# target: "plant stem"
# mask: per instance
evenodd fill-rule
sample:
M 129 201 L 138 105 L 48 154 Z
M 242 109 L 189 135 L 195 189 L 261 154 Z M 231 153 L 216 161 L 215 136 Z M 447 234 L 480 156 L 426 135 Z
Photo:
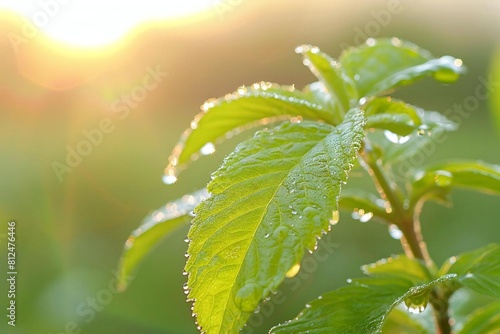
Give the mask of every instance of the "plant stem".
M 406 255 L 411 258 L 416 258 L 424 261 L 429 272 L 431 278 L 438 269 L 430 257 L 422 235 L 419 217 L 421 210 L 421 204 L 417 204 L 415 208 L 406 208 L 404 203 L 403 196 L 398 188 L 396 183 L 391 180 L 384 171 L 380 159 L 374 157 L 370 149 L 369 143 L 365 141 L 365 145 L 360 152 L 362 158 L 366 169 L 374 181 L 376 187 L 381 197 L 388 201 L 392 208 L 392 213 L 393 221 L 389 222 L 396 225 L 401 231 L 403 235 L 401 242 Z M 450 320 L 448 312 L 449 303 L 448 300 L 450 296 L 445 293 L 442 289 L 433 289 L 430 298 L 430 302 L 433 308 L 436 321 L 436 333 L 441 334 L 451 334 L 451 329 Z

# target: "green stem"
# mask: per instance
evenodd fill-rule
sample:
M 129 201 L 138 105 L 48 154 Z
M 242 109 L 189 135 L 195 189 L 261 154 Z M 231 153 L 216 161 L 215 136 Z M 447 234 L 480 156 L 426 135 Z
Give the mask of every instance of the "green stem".
M 373 179 L 378 192 L 382 198 L 388 201 L 392 208 L 392 214 L 393 220 L 390 222 L 394 224 L 402 231 L 403 235 L 401 242 L 406 255 L 411 258 L 416 258 L 424 261 L 431 277 L 437 272 L 437 268 L 430 257 L 421 232 L 420 222 L 419 218 L 421 210 L 420 204 L 413 208 L 406 208 L 404 204 L 403 196 L 398 188 L 396 183 L 391 180 L 384 171 L 380 160 L 371 153 L 369 143 L 365 141 L 365 145 L 360 152 L 362 158 L 365 164 L 365 168 Z M 436 329 L 438 334 L 451 334 L 451 329 L 448 309 L 449 305 L 449 296 L 445 293 L 443 289 L 434 289 L 431 294 L 430 298 L 430 302 L 433 308 L 436 321 Z

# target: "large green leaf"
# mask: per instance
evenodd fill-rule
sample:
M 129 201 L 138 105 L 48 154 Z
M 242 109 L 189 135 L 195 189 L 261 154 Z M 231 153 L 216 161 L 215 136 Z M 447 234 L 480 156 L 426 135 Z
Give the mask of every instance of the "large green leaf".
M 420 48 L 414 44 L 395 38 L 389 39 L 369 39 L 363 46 L 349 48 L 340 56 L 340 62 L 347 75 L 355 81 L 360 97 L 380 94 L 401 85 L 407 85 L 422 77 L 432 75 L 436 80 L 446 83 L 454 82 L 464 70 L 461 60 L 448 56 L 436 59 L 427 51 Z
M 131 233 L 126 242 L 119 266 L 119 285 L 121 289 L 125 289 L 128 281 L 128 277 L 132 274 L 138 265 L 149 252 L 164 238 L 191 220 L 192 216 L 190 214 L 199 203 L 208 197 L 208 192 L 204 189 L 191 194 L 183 196 L 183 198 L 173 202 L 169 202 L 146 217 L 138 228 Z
M 500 166 L 489 164 L 479 161 L 449 161 L 449 162 L 434 164 L 420 169 L 415 175 L 411 185 L 412 190 L 411 201 L 414 203 L 422 199 L 435 199 L 439 201 L 444 201 L 452 188 L 466 188 L 491 194 L 500 195 Z
M 464 325 L 458 334 L 498 334 L 500 327 L 500 301 L 488 304 L 488 305 L 478 309 L 469 316 L 468 316 Z
M 408 135 L 417 129 L 422 123 L 419 113 L 416 108 L 402 101 L 393 99 L 389 97 L 384 97 L 371 100 L 364 107 L 366 113 L 367 123 L 366 127 L 388 130 L 395 134 L 403 136 Z
M 273 328 L 270 333 L 283 333 L 341 334 L 380 333 L 385 320 L 393 309 L 403 302 L 410 308 L 421 312 L 427 305 L 429 292 L 436 285 L 453 279 L 456 275 L 446 275 L 431 281 L 426 281 L 427 274 L 420 264 L 403 256 L 392 259 L 387 259 L 371 265 L 365 266 L 365 272 L 374 276 L 366 278 L 352 280 L 349 285 L 325 294 L 309 304 L 296 318 L 286 323 Z M 409 265 L 410 270 L 406 271 Z
M 217 141 L 225 138 L 236 131 L 240 131 L 246 128 L 267 124 L 273 121 L 287 119 L 298 116 L 308 119 L 325 121 L 331 123 L 335 122 L 332 112 L 322 106 L 309 100 L 306 94 L 289 86 L 281 86 L 269 83 L 261 82 L 248 87 L 240 87 L 237 91 L 222 98 L 209 100 L 203 104 L 201 113 L 197 115 L 191 123 L 191 127 L 184 132 L 180 141 L 174 149 L 169 159 L 169 168 L 181 167 L 189 162 L 194 154 L 204 153 L 202 149 L 207 145 L 211 146 Z
M 453 257 L 446 262 L 439 272 L 457 274 L 459 283 L 464 286 L 477 292 L 491 297 L 500 298 L 500 245 L 496 244 L 491 244 L 483 248 L 454 257 Z
M 303 45 L 296 48 L 296 52 L 301 53 L 304 57 L 304 63 L 308 66 L 311 71 L 323 84 L 326 89 L 325 95 L 329 97 L 329 106 L 334 110 L 334 114 L 339 124 L 352 102 L 354 106 L 357 102 L 357 92 L 353 82 L 342 70 L 338 63 L 333 59 L 320 51 L 318 47 L 307 45 Z
M 208 187 L 211 197 L 199 205 L 188 236 L 191 240 L 188 250 L 189 258 L 185 268 L 188 273 L 189 298 L 194 300 L 193 309 L 200 327 L 207 333 L 237 333 L 258 305 L 260 300 L 276 289 L 290 269 L 299 263 L 306 249 L 313 250 L 319 237 L 329 229 L 332 212 L 337 212 L 337 203 L 341 187 L 346 180 L 364 135 L 364 118 L 361 110 L 351 110 L 346 115 L 344 122 L 337 127 L 317 122 L 285 123 L 273 129 L 259 132 L 251 139 L 239 145 L 233 153 L 227 157 Z

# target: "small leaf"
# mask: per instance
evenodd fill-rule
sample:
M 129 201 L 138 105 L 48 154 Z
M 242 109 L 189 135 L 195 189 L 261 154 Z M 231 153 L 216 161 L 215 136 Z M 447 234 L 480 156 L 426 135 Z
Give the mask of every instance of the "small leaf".
M 416 173 L 412 182 L 412 189 L 411 202 L 414 203 L 421 200 L 428 199 L 434 199 L 440 201 L 445 201 L 447 196 L 451 189 L 456 188 L 465 188 L 496 195 L 500 195 L 500 166 L 488 164 L 480 161 L 453 161 L 449 162 L 434 164 L 421 169 Z
M 410 259 L 405 256 L 397 256 L 395 257 L 381 260 L 373 264 L 361 266 L 361 268 L 364 274 L 374 277 L 397 277 L 406 279 L 414 285 L 430 281 L 431 279 L 431 275 L 423 263 L 416 259 Z
M 128 277 L 132 274 L 138 265 L 149 252 L 164 238 L 191 220 L 192 217 L 189 215 L 200 202 L 208 197 L 208 192 L 204 189 L 183 197 L 183 198 L 173 202 L 168 203 L 146 217 L 143 221 L 140 227 L 133 231 L 127 240 L 125 244 L 119 267 L 119 285 L 121 289 L 125 289 L 128 281 Z
M 469 316 L 467 318 L 462 328 L 457 334 L 498 334 L 500 327 L 500 302 L 493 302 L 483 307 L 478 309 Z
M 349 111 L 350 101 L 353 100 L 353 106 L 358 101 L 356 89 L 354 83 L 342 70 L 337 62 L 327 55 L 321 52 L 318 47 L 307 45 L 303 45 L 296 48 L 296 52 L 301 53 L 304 57 L 304 62 L 315 76 L 321 81 L 326 89 L 326 94 L 330 99 L 329 106 L 333 109 L 336 116 L 336 120 L 339 124 L 348 109 Z
M 314 249 L 318 237 L 329 229 L 332 212 L 337 210 L 337 202 L 342 184 L 347 181 L 347 174 L 351 167 L 364 136 L 364 118 L 361 110 L 350 110 L 342 124 L 336 127 L 318 122 L 285 123 L 271 130 L 257 132 L 253 138 L 239 145 L 213 176 L 208 188 L 213 195 L 197 207 L 192 227 L 188 235 L 191 240 L 188 251 L 189 258 L 185 268 L 188 273 L 189 298 L 194 300 L 194 312 L 203 331 L 210 333 L 237 333 L 263 298 L 276 289 L 290 269 L 300 261 L 306 249 Z
M 452 131 L 456 130 L 456 124 L 452 122 L 438 112 L 427 111 L 417 108 L 417 111 L 422 122 L 417 131 L 405 137 L 401 138 L 399 142 L 387 137 L 388 133 L 382 134 L 379 131 L 371 135 L 371 140 L 376 142 L 382 149 L 383 153 L 383 157 L 382 161 L 387 164 L 394 165 L 400 162 L 404 162 L 405 166 L 404 172 L 408 172 L 408 158 L 414 156 L 418 153 L 422 153 L 426 155 L 432 154 L 435 150 L 437 144 L 443 141 L 447 131 Z
M 417 129 L 422 123 L 419 113 L 416 108 L 404 102 L 387 97 L 382 98 L 377 98 L 368 102 L 364 108 L 366 113 L 367 123 L 366 127 L 387 130 L 398 135 L 404 136 L 408 135 Z
M 369 274 L 376 273 L 375 277 L 352 280 L 351 284 L 326 294 L 314 301 L 294 319 L 271 329 L 271 333 L 303 333 L 307 332 L 312 334 L 335 333 L 357 334 L 362 333 L 380 333 L 384 323 L 391 311 L 404 301 L 417 301 L 422 304 L 416 305 L 409 305 L 420 310 L 427 304 L 427 299 L 422 299 L 434 286 L 454 279 L 454 274 L 444 276 L 426 283 L 416 285 L 412 282 L 419 281 L 427 276 L 420 269 L 420 264 L 403 256 L 393 259 L 388 259 L 372 265 L 365 266 L 365 271 L 370 268 Z M 409 264 L 414 270 L 405 273 L 404 267 Z M 388 273 L 384 274 L 386 268 Z
M 291 86 L 279 86 L 275 84 L 261 82 L 248 87 L 240 87 L 237 91 L 222 98 L 209 100 L 203 104 L 201 113 L 196 116 L 191 125 L 184 133 L 180 141 L 174 149 L 169 159 L 169 168 L 181 167 L 190 162 L 193 155 L 198 154 L 203 147 L 209 143 L 213 144 L 236 131 L 240 131 L 246 128 L 264 125 L 274 121 L 288 119 L 292 117 L 301 116 L 306 119 L 321 120 L 332 123 L 334 119 L 332 113 L 324 109 L 322 105 L 311 102 L 303 92 L 296 90 Z
M 414 44 L 394 38 L 389 39 L 369 39 L 364 45 L 346 50 L 340 57 L 341 66 L 350 77 L 355 81 L 360 97 L 377 95 L 401 85 L 407 85 L 425 76 L 433 75 L 436 80 L 446 83 L 455 82 L 464 70 L 461 60 L 448 56 L 436 59 L 427 51 L 420 48 Z
M 496 244 L 492 244 L 474 251 L 465 253 L 447 260 L 440 269 L 439 273 L 452 273 L 458 275 L 458 283 L 479 293 L 496 298 L 500 298 L 500 245 Z
M 361 209 L 367 213 L 371 212 L 376 217 L 388 221 L 391 219 L 387 211 L 390 207 L 388 202 L 386 202 L 379 197 L 373 194 L 362 189 L 345 189 L 342 193 L 339 201 L 339 205 L 340 209 L 352 212 L 353 211 Z

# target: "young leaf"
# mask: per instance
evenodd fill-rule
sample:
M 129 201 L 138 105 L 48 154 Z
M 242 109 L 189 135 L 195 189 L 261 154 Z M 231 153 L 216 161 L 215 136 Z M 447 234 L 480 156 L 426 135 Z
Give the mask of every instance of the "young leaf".
M 168 203 L 155 211 L 144 219 L 140 227 L 133 231 L 125 243 L 124 249 L 119 266 L 119 287 L 124 290 L 128 281 L 127 279 L 133 272 L 146 255 L 164 238 L 191 220 L 192 217 L 189 214 L 200 202 L 208 197 L 208 192 L 204 189 L 185 196 L 181 199 Z
M 318 236 L 329 229 L 332 212 L 337 210 L 337 202 L 342 184 L 346 182 L 348 173 L 364 136 L 364 118 L 361 110 L 351 110 L 346 115 L 344 122 L 337 127 L 317 122 L 285 123 L 271 130 L 257 132 L 253 138 L 239 145 L 233 153 L 227 157 L 219 170 L 215 172 L 208 188 L 212 196 L 196 208 L 192 227 L 188 235 L 191 240 L 188 250 L 189 258 L 185 268 L 188 273 L 189 298 L 194 300 L 193 309 L 201 329 L 207 333 L 237 333 L 263 298 L 278 287 L 289 270 L 300 261 L 306 249 L 314 249 Z
M 203 104 L 201 113 L 196 116 L 191 125 L 184 133 L 180 141 L 174 149 L 169 159 L 169 169 L 189 163 L 194 154 L 198 154 L 205 145 L 214 143 L 231 133 L 250 127 L 267 124 L 272 121 L 288 119 L 292 117 L 301 116 L 306 119 L 321 120 L 334 124 L 335 120 L 332 113 L 322 106 L 310 101 L 304 93 L 295 89 L 291 86 L 279 86 L 274 84 L 262 82 L 248 87 L 240 87 L 237 91 L 222 98 L 209 100 Z
M 488 164 L 480 161 L 453 161 L 449 162 L 434 164 L 423 168 L 416 173 L 412 182 L 412 189 L 411 202 L 414 203 L 421 200 L 428 199 L 435 199 L 439 201 L 445 201 L 447 196 L 451 189 L 457 187 L 466 188 L 491 194 L 500 195 L 500 166 Z
M 352 212 L 353 211 L 361 209 L 367 213 L 371 212 L 373 216 L 382 219 L 386 221 L 390 221 L 390 217 L 387 211 L 388 205 L 385 201 L 380 198 L 372 193 L 366 191 L 362 189 L 347 189 L 342 192 L 339 202 L 340 209 Z M 379 205 L 381 201 L 384 204 Z
M 462 285 L 479 293 L 497 298 L 500 298 L 500 245 L 493 244 L 472 252 L 463 254 L 452 260 L 455 261 L 449 268 L 447 272 L 458 275 L 458 282 Z
M 357 103 L 357 93 L 354 83 L 342 70 L 337 62 L 327 55 L 321 52 L 318 47 L 307 45 L 303 45 L 296 48 L 296 53 L 301 53 L 304 57 L 304 63 L 308 66 L 311 71 L 323 84 L 326 89 L 326 95 L 330 97 L 331 103 L 328 105 L 333 109 L 336 120 L 339 123 L 349 108 L 351 100 Z
M 372 265 L 365 266 L 366 273 L 376 276 L 353 280 L 349 285 L 328 293 L 307 305 L 305 309 L 294 319 L 284 324 L 274 327 L 270 333 L 303 333 L 307 332 L 312 334 L 335 333 L 357 334 L 362 333 L 380 333 L 385 320 L 394 308 L 404 301 L 412 311 L 422 311 L 426 306 L 428 292 L 436 285 L 453 279 L 456 275 L 446 275 L 434 280 L 421 284 L 415 284 L 428 276 L 422 269 L 418 262 L 410 264 L 413 260 L 401 256 L 397 258 L 385 260 Z M 406 273 L 407 264 L 413 269 Z
M 387 97 L 382 98 L 377 98 L 368 102 L 364 108 L 367 121 L 366 127 L 387 130 L 397 135 L 404 136 L 408 135 L 418 128 L 422 123 L 419 113 L 416 108 L 404 102 Z
M 466 321 L 461 329 L 457 334 L 497 334 L 500 328 L 500 302 L 493 302 L 477 310 L 467 317 Z
M 425 76 L 432 75 L 436 80 L 446 83 L 451 83 L 457 80 L 460 74 L 464 72 L 461 60 L 448 56 L 436 59 L 428 52 L 411 43 L 395 38 L 389 39 L 368 39 L 364 45 L 346 50 L 340 57 L 340 62 L 347 75 L 355 81 L 360 97 L 371 96 L 383 93 L 400 85 L 407 85 Z
M 432 154 L 435 150 L 437 144 L 442 142 L 445 138 L 447 131 L 453 131 L 457 129 L 456 124 L 452 122 L 440 113 L 431 111 L 426 111 L 416 108 L 422 123 L 418 128 L 418 130 L 407 136 L 399 136 L 395 133 L 385 131 L 384 134 L 377 132 L 370 136 L 370 140 L 377 143 L 382 148 L 383 154 L 383 163 L 393 165 L 403 161 L 408 164 L 407 159 L 421 152 L 427 155 Z

